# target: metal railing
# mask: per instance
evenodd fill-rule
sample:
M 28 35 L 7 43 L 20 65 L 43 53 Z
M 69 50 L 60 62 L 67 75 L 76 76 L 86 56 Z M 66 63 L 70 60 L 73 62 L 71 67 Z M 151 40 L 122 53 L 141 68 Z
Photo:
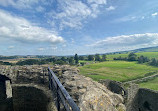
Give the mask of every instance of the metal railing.
M 61 108 L 60 103 L 64 104 L 63 105 L 65 110 L 68 111 L 80 111 L 80 110 L 79 108 L 70 96 L 64 87 L 60 82 L 59 80 L 52 70 L 48 67 L 49 81 L 49 87 L 52 91 L 55 96 L 56 96 L 56 100 L 57 106 L 58 111 L 62 110 L 61 109 L 60 106 Z

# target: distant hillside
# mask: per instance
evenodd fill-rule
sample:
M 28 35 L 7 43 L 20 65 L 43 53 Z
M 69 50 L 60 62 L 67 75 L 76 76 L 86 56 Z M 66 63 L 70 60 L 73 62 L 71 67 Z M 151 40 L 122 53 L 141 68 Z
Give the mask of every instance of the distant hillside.
M 127 57 L 129 53 L 133 52 L 136 53 L 137 57 L 141 56 L 142 55 L 149 58 L 149 59 L 156 58 L 158 61 L 158 46 L 156 47 L 154 47 L 142 48 L 134 50 L 127 51 L 123 51 L 110 53 L 107 54 L 107 60 L 113 60 L 113 58 L 117 58 L 121 56 L 122 57 Z
M 131 51 L 137 53 L 140 52 L 158 52 L 158 46 L 154 47 L 142 48 L 134 50 Z
M 116 54 L 127 54 L 131 52 L 137 53 L 146 52 L 158 52 L 158 46 L 154 47 L 141 48 L 133 50 L 123 51 L 116 52 L 106 53 L 107 55 Z

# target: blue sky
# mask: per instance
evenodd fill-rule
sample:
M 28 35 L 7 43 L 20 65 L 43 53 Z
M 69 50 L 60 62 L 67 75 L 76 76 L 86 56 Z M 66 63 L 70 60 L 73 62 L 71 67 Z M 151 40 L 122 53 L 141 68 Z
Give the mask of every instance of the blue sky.
M 82 54 L 87 54 L 104 53 L 118 51 L 128 50 L 147 47 L 158 46 L 158 0 L 0 0 L 0 55 L 74 55 L 75 53 Z

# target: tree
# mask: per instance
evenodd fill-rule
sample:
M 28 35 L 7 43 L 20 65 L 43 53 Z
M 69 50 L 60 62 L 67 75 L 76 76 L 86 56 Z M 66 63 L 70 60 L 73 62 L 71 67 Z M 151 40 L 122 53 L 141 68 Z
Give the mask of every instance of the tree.
M 79 60 L 84 60 L 85 59 L 84 56 L 79 56 Z
M 147 57 L 145 57 L 144 60 L 145 62 L 149 62 L 151 60 Z
M 153 58 L 150 63 L 150 65 L 155 66 L 157 66 L 157 60 L 154 58 Z
M 88 61 L 93 61 L 94 60 L 94 56 L 92 55 L 88 55 Z
M 142 54 L 142 56 L 138 57 L 138 63 L 142 63 L 149 62 L 149 60 L 146 56 L 145 58 Z
M 136 54 L 132 52 L 132 54 L 131 52 L 128 56 L 128 60 L 131 61 L 136 61 L 137 59 L 137 55 Z
M 70 65 L 74 65 L 75 62 L 73 57 L 70 57 L 69 59 L 69 63 Z
M 27 59 L 29 60 L 19 61 L 15 64 L 18 65 L 30 65 L 39 64 L 40 63 L 39 60 L 33 59 Z
M 79 58 L 77 54 L 76 53 L 74 59 L 76 64 L 80 63 L 79 62 Z
M 113 58 L 113 60 L 122 60 L 127 61 L 127 57 L 122 57 L 120 56 L 116 58 Z
M 62 60 L 59 60 L 54 63 L 56 64 L 62 65 L 66 64 L 66 62 Z
M 100 55 L 99 54 L 95 54 L 95 61 L 101 61 Z
M 61 60 L 65 62 L 66 62 L 67 58 L 65 57 L 61 57 Z
M 106 57 L 107 58 L 105 54 L 103 54 L 102 57 L 102 61 L 106 61 Z

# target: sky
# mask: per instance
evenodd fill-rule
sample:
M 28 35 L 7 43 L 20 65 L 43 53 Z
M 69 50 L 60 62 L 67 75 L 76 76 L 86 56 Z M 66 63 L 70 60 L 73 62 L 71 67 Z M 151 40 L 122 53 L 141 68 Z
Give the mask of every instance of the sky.
M 76 53 L 79 55 L 102 53 L 104 53 L 136 49 L 141 48 L 158 46 L 158 0 L 0 0 L 0 55 L 73 55 Z

